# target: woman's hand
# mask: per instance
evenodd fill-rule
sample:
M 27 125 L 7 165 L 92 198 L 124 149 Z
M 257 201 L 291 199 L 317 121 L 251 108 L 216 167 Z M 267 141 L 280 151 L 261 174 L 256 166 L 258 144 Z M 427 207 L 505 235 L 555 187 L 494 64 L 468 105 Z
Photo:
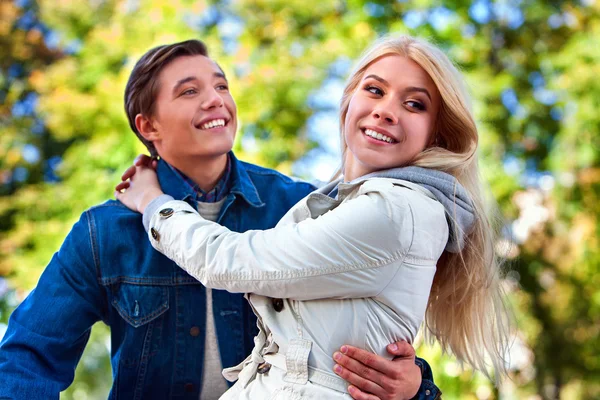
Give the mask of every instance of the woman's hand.
M 128 179 L 128 181 L 121 182 L 116 188 L 115 197 L 130 209 L 138 212 L 143 213 L 147 205 L 155 198 L 163 194 L 158 181 L 156 173 L 148 164 L 152 167 L 152 163 L 146 160 L 147 156 L 137 156 L 134 166 L 131 167 L 123 174 L 122 179 Z
M 156 170 L 157 165 L 157 161 L 156 159 L 144 154 L 139 154 L 135 159 L 133 165 L 126 170 L 121 177 L 122 182 L 118 184 L 115 188 L 116 191 L 120 192 L 128 188 L 130 184 L 129 180 L 134 176 L 136 171 L 136 167 L 143 167 L 141 166 L 149 167 Z

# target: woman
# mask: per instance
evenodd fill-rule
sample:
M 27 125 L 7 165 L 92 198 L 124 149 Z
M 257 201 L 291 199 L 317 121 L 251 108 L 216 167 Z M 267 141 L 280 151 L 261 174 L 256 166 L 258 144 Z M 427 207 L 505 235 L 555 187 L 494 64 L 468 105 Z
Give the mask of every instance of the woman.
M 476 160 L 478 134 L 458 71 L 441 51 L 422 41 L 405 36 L 378 41 L 363 56 L 349 80 L 341 102 L 342 179 L 308 196 L 288 212 L 274 230 L 236 233 L 200 217 L 187 203 L 170 199 L 161 192 L 152 169 L 139 167 L 127 190 L 116 197 L 129 207 L 144 213 L 153 245 L 208 287 L 246 293 L 260 322 L 253 352 L 240 366 L 224 371 L 225 376 L 240 379 L 222 398 L 262 399 L 349 398 L 345 381 L 329 373 L 331 356 L 340 359 L 334 344 L 349 343 L 386 357 L 385 345 L 400 338 L 412 342 L 425 316 L 429 332 L 438 339 L 444 349 L 452 351 L 459 359 L 486 373 L 485 355 L 490 357 L 497 372 L 504 372 L 503 357 L 506 340 L 502 299 L 490 225 L 484 211 Z M 271 297 L 287 300 L 273 302 Z

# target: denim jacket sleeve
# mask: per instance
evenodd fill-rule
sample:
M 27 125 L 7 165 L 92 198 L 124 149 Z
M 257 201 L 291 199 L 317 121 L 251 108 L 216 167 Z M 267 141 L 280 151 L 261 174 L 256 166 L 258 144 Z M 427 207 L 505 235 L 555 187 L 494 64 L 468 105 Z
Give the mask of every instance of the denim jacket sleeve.
M 97 276 L 91 239 L 91 226 L 87 211 L 74 226 L 59 250 L 53 257 L 41 276 L 37 286 L 11 315 L 7 330 L 0 344 L 0 373 L 2 384 L 0 384 L 0 399 L 59 399 L 59 392 L 65 390 L 71 383 L 74 377 L 75 368 L 81 356 L 89 337 L 91 326 L 101 318 L 101 300 L 103 295 L 97 282 Z
M 422 382 L 418 392 L 411 400 L 436 400 L 441 399 L 441 391 L 434 383 L 432 371 L 429 365 L 426 360 L 416 357 L 415 362 L 421 370 L 422 374 Z

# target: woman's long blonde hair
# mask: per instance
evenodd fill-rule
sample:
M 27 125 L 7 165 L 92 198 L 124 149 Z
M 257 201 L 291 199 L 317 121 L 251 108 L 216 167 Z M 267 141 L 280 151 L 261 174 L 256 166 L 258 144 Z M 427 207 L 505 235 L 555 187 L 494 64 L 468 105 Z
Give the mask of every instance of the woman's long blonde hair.
M 476 214 L 475 226 L 466 238 L 466 244 L 460 253 L 444 252 L 438 262 L 426 315 L 427 336 L 431 339 L 436 337 L 444 351 L 451 351 L 461 362 L 465 362 L 490 377 L 486 357 L 490 358 L 497 379 L 506 373 L 505 357 L 507 353 L 509 326 L 500 276 L 500 263 L 495 254 L 495 232 L 485 207 L 482 192 L 482 184 L 478 170 L 478 131 L 470 109 L 469 99 L 461 74 L 445 54 L 428 42 L 408 36 L 383 37 L 367 50 L 358 62 L 345 87 L 340 108 L 340 120 L 342 155 L 342 163 L 348 151 L 344 133 L 344 127 L 351 97 L 357 89 L 365 71 L 372 63 L 386 55 L 398 55 L 411 59 L 427 72 L 439 90 L 441 97 L 441 106 L 436 120 L 433 145 L 417 155 L 410 165 L 443 171 L 454 176 L 470 194 Z M 342 166 L 337 175 L 343 170 Z

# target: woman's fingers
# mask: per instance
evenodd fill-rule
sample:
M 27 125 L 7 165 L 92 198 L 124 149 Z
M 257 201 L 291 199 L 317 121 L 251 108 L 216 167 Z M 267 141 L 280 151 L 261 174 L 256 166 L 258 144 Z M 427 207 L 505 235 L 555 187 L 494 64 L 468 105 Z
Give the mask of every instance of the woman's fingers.
M 132 178 L 135 175 L 136 171 L 136 165 L 132 165 L 122 174 L 121 179 L 123 181 L 125 181 Z
M 130 184 L 130 182 L 128 181 L 124 181 L 120 183 L 115 187 L 115 189 L 117 192 L 121 192 L 121 191 L 126 189 L 129 188 Z
M 116 186 L 115 190 L 119 192 L 130 187 L 129 181 L 133 178 L 136 173 L 138 168 L 149 168 L 155 171 L 158 164 L 157 160 L 148 156 L 149 155 L 141 154 L 135 158 L 133 165 L 128 168 L 122 175 L 121 178 L 122 182 Z
M 133 165 L 136 166 L 140 166 L 153 167 L 153 165 L 152 165 L 155 161 L 154 159 L 147 155 L 143 154 L 139 154 L 135 159 Z
M 156 169 L 157 164 L 157 160 L 150 157 L 144 154 L 139 154 L 135 159 L 132 166 L 131 166 L 122 174 L 121 179 L 123 181 L 130 179 L 135 175 L 136 171 L 136 167 L 144 167 L 154 169 Z

